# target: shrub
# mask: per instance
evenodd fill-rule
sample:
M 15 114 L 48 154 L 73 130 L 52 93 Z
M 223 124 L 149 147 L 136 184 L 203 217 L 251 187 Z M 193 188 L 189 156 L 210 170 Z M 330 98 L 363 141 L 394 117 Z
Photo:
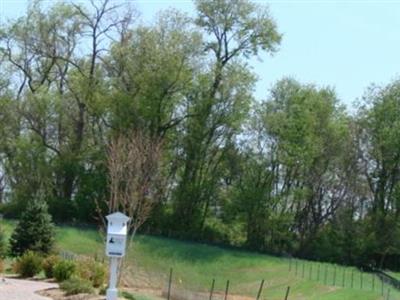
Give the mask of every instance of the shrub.
M 4 231 L 1 227 L 0 229 L 0 258 L 4 258 L 5 257 L 7 253 L 7 249 L 8 247 L 7 242 Z
M 48 212 L 46 203 L 41 196 L 39 199 L 29 202 L 26 209 L 23 214 L 10 239 L 11 254 L 15 256 L 21 256 L 25 251 L 30 250 L 47 254 L 51 252 L 54 242 L 54 227 L 51 220 L 51 217 Z
M 4 271 L 4 262 L 1 258 L 0 260 L 0 273 L 3 273 Z
M 15 272 L 23 277 L 32 277 L 38 274 L 42 269 L 42 259 L 40 255 L 39 254 L 32 251 L 27 251 L 19 258 L 17 260 L 14 265 L 14 270 Z
M 89 293 L 87 294 L 93 293 L 93 288 L 91 282 L 87 280 L 81 278 L 75 277 L 71 277 L 60 284 L 60 288 L 66 292 L 66 295 L 73 295 L 83 293 Z
M 42 267 L 44 271 L 46 278 L 53 278 L 54 274 L 53 275 L 54 267 L 60 260 L 61 259 L 57 256 L 55 255 L 51 255 L 49 256 L 43 260 Z
M 107 275 L 107 269 L 105 265 L 105 264 L 90 258 L 84 258 L 79 261 L 79 268 L 78 273 L 81 278 L 83 278 L 87 279 L 91 282 L 93 287 L 101 287 L 105 282 Z
M 72 261 L 65 260 L 61 260 L 54 266 L 53 271 L 53 275 L 55 279 L 59 282 L 61 282 L 70 279 L 75 272 L 76 268 L 76 264 Z

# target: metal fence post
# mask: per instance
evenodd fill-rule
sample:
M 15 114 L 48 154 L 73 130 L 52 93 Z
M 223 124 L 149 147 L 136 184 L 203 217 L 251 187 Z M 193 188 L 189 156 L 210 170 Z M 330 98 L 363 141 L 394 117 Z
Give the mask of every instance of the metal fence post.
M 288 286 L 286 291 L 285 300 L 288 300 L 288 298 L 290 290 L 290 286 Z
M 211 286 L 209 300 L 212 300 L 213 292 L 214 291 L 215 279 L 212 280 L 212 285 Z
M 227 280 L 226 285 L 225 293 L 224 300 L 227 300 L 228 299 L 229 285 L 229 280 Z
M 264 278 L 261 282 L 258 292 L 256 300 L 259 300 L 261 295 L 264 283 Z
M 169 300 L 170 298 L 170 294 L 171 290 L 172 278 L 173 270 L 171 267 L 170 269 L 169 282 L 168 286 L 168 290 L 167 299 Z

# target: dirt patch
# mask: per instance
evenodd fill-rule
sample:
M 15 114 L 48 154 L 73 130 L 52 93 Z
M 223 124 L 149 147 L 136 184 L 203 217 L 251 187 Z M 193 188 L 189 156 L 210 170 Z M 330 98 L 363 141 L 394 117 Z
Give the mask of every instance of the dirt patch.
M 62 290 L 58 289 L 49 289 L 38 292 L 38 294 L 43 296 L 48 297 L 54 300 L 105 300 L 105 296 L 93 295 L 85 294 L 81 294 L 66 296 L 64 292 Z

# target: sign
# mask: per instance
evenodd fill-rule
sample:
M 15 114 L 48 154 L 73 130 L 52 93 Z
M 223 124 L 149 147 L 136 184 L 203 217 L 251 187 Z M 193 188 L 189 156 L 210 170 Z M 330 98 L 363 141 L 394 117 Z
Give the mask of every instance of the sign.
M 108 234 L 107 238 L 106 255 L 110 257 L 122 257 L 125 255 L 126 241 L 126 236 L 112 234 Z
M 117 212 L 107 216 L 108 224 L 107 230 L 106 251 L 106 255 L 110 257 L 123 257 L 125 254 L 126 243 L 128 223 L 129 219 L 128 217 L 121 213 Z

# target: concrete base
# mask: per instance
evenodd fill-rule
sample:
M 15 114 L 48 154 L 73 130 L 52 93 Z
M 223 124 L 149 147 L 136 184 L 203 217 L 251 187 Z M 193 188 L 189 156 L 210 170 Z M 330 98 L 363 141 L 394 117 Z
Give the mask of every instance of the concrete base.
M 107 289 L 106 294 L 106 300 L 117 300 L 118 296 L 118 290 L 116 288 L 110 289 L 111 288 Z

